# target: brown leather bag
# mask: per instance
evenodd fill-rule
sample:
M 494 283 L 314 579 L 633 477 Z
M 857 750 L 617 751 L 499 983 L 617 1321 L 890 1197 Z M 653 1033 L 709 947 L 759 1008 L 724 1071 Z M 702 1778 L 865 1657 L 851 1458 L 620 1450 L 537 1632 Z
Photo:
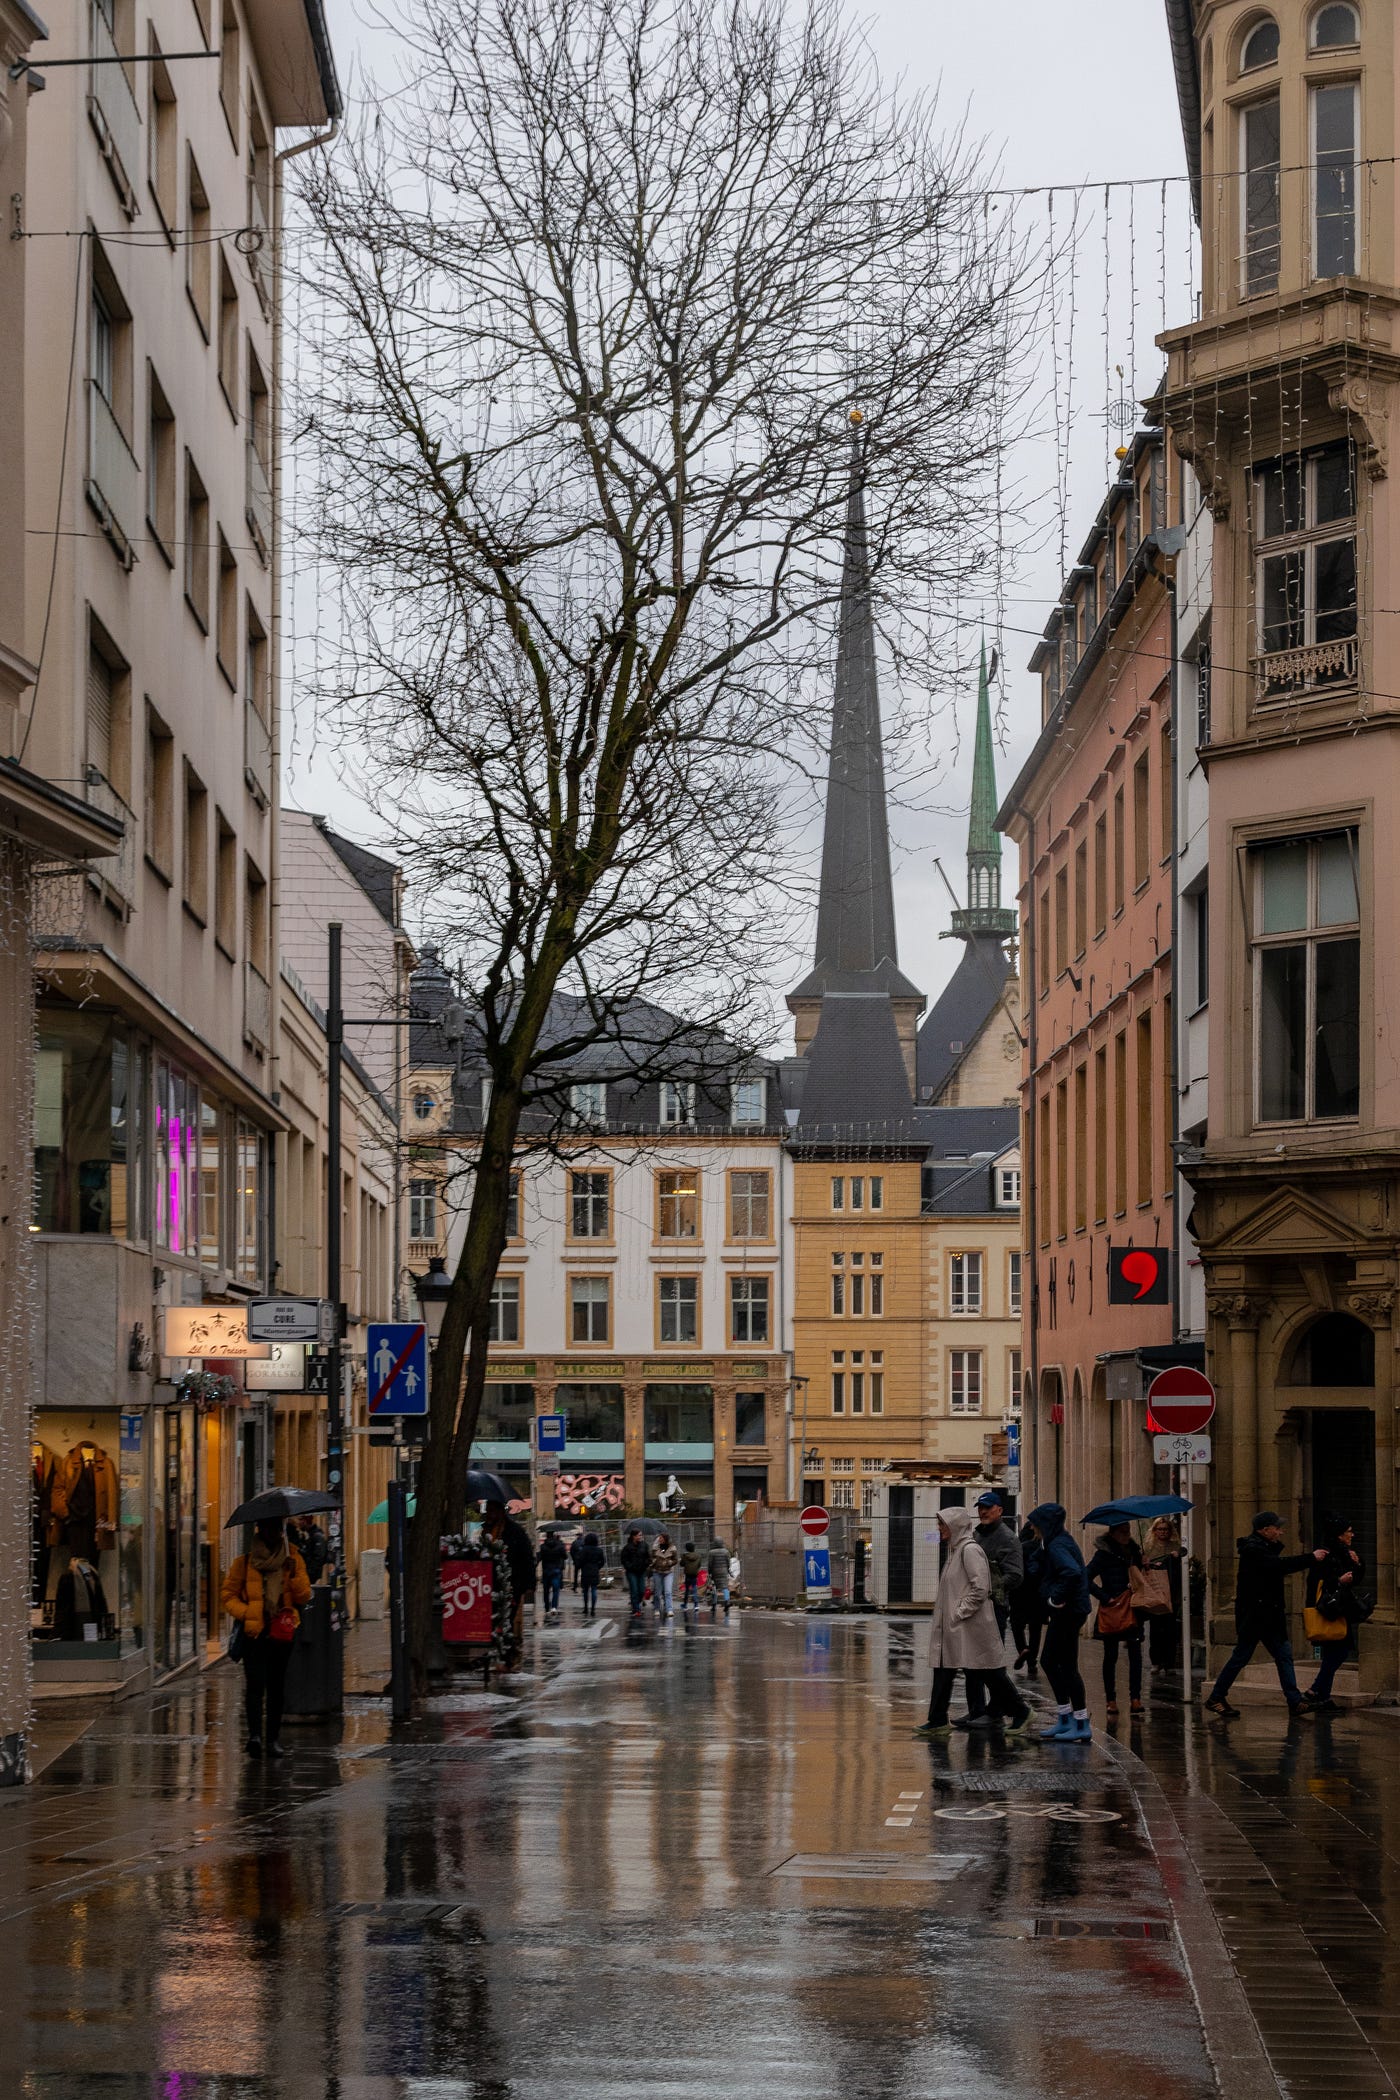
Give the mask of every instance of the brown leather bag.
M 1132 1592 L 1131 1588 L 1127 1588 L 1118 1596 L 1100 1605 L 1097 1620 L 1097 1630 L 1100 1637 L 1120 1635 L 1132 1631 L 1135 1625 Z

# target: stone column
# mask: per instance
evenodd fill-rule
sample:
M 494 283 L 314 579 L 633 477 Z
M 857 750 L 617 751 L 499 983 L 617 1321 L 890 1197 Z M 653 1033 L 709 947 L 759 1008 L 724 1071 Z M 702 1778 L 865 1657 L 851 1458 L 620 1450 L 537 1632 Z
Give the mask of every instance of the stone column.
M 625 1496 L 628 1507 L 640 1513 L 644 1508 L 645 1383 L 629 1383 L 624 1386 L 625 1428 Z
M 714 1455 L 714 1523 L 719 1536 L 727 1538 L 734 1521 L 734 1490 L 733 1483 L 735 1428 L 735 1387 L 731 1381 L 714 1387 L 712 1436 Z

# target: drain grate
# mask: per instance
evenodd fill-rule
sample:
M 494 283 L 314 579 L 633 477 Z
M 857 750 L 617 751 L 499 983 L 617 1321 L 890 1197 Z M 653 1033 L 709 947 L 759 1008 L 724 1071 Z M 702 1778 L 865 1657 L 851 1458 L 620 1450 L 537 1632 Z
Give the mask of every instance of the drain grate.
M 208 1734 L 132 1733 L 88 1734 L 76 1740 L 83 1745 L 105 1747 L 142 1746 L 170 1746 L 205 1745 L 209 1740 Z
M 1115 1790 L 1114 1775 L 1070 1769 L 1018 1768 L 1009 1767 L 988 1770 L 936 1771 L 932 1774 L 933 1784 L 939 1789 L 995 1795 L 1018 1793 L 1042 1793 L 1057 1797 L 1075 1793 L 1103 1793 Z
M 978 1860 L 979 1855 L 950 1853 L 911 1858 L 894 1854 L 873 1853 L 837 1855 L 794 1855 L 770 1871 L 775 1877 L 918 1882 L 941 1882 L 953 1880 Z
M 335 1908 L 339 1919 L 365 1921 L 373 1937 L 382 1942 L 386 1937 L 411 1943 L 419 1942 L 426 1931 L 451 1936 L 459 1941 L 480 1944 L 485 1940 L 476 1911 L 467 1905 L 427 1898 L 391 1898 L 342 1903 Z
M 1170 1941 L 1174 1935 L 1173 1927 L 1164 1921 L 1086 1919 L 1061 1916 L 1041 1916 L 1033 1919 L 1031 1936 L 1037 1939 L 1066 1940 L 1101 1940 Z

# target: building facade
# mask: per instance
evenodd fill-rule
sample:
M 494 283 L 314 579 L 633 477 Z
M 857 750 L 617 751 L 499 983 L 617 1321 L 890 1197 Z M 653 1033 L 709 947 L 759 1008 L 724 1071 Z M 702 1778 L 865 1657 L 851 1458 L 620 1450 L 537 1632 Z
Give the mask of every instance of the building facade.
M 1393 1689 L 1400 1669 L 1395 1590 L 1397 1262 L 1400 1258 L 1400 1080 L 1388 1029 L 1397 961 L 1385 909 L 1396 888 L 1396 774 L 1400 719 L 1388 670 L 1397 629 L 1396 500 L 1389 453 L 1390 415 L 1399 369 L 1394 164 L 1396 119 L 1394 10 L 1357 6 L 1168 0 L 1188 157 L 1200 204 L 1203 270 L 1200 320 L 1167 334 L 1166 414 L 1179 449 L 1192 459 L 1212 518 L 1214 585 L 1203 763 L 1208 779 L 1208 988 L 1210 1009 L 1233 1023 L 1212 1033 L 1205 1120 L 1186 1163 L 1203 1266 L 1208 1360 L 1220 1398 L 1213 1474 L 1215 1649 L 1228 1639 L 1231 1543 L 1260 1505 L 1279 1509 L 1292 1533 L 1311 1538 L 1326 1508 L 1352 1517 L 1379 1602 L 1360 1649 L 1363 1686 Z

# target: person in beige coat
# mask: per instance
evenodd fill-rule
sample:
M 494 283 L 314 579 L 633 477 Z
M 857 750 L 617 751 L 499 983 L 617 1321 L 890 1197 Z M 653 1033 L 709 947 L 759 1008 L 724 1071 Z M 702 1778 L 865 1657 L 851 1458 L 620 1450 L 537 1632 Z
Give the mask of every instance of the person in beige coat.
M 975 1680 L 986 1688 L 987 1709 L 962 1723 L 970 1729 L 987 1729 L 1001 1724 L 1012 1734 L 1023 1730 L 1030 1718 L 1030 1709 L 1016 1691 L 1006 1672 L 1004 1643 L 993 1608 L 990 1566 L 985 1552 L 976 1539 L 975 1512 L 952 1505 L 940 1511 L 938 1522 L 947 1551 L 931 1622 L 929 1652 L 933 1678 L 928 1720 L 918 1734 L 929 1738 L 949 1733 L 948 1708 L 957 1672 L 962 1669 L 970 1684 Z

